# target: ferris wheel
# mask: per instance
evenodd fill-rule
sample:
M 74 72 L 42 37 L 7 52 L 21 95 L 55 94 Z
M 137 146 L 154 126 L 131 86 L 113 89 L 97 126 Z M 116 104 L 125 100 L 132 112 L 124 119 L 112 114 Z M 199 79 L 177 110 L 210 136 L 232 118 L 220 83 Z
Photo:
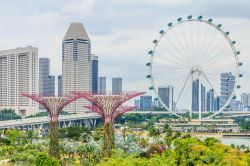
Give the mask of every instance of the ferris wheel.
M 237 43 L 229 38 L 229 32 L 223 30 L 221 24 L 215 24 L 212 19 L 205 20 L 202 16 L 194 18 L 190 15 L 186 19 L 178 18 L 175 23 L 168 23 L 166 30 L 160 30 L 158 39 L 153 40 L 153 48 L 148 53 L 150 56 L 150 60 L 146 65 L 148 68 L 148 75 L 146 76 L 150 81 L 152 87 L 148 88 L 154 92 L 158 101 L 158 105 L 178 116 L 178 113 L 189 112 L 192 118 L 192 113 L 198 113 L 201 120 L 202 118 L 202 112 L 212 113 L 207 118 L 211 118 L 223 111 L 232 110 L 234 109 L 234 102 L 236 98 L 236 93 L 240 86 L 238 84 L 239 78 L 243 76 L 240 72 L 240 67 L 243 63 L 239 61 L 239 56 L 240 52 L 236 50 L 235 45 Z

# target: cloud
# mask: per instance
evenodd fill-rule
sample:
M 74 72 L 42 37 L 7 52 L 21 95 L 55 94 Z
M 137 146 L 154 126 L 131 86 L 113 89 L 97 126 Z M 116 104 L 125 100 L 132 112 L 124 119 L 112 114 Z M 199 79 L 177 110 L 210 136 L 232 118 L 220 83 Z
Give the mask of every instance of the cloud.
M 212 0 L 208 1 L 192 0 L 140 0 L 136 1 L 116 0 L 108 0 L 104 1 L 98 0 L 74 0 L 70 1 L 66 0 L 51 0 L 35 1 L 27 0 L 21 1 L 15 0 L 11 2 L 4 0 L 0 7 L 0 18 L 1 22 L 0 31 L 0 49 L 5 49 L 22 46 L 31 45 L 39 47 L 39 57 L 50 57 L 52 64 L 60 64 L 51 66 L 52 74 L 61 74 L 61 41 L 70 23 L 76 21 L 83 22 L 92 42 L 92 53 L 97 54 L 100 60 L 100 75 L 105 75 L 110 78 L 113 76 L 122 76 L 125 90 L 147 90 L 149 82 L 145 78 L 147 71 L 144 64 L 150 60 L 146 53 L 152 46 L 152 40 L 158 36 L 158 31 L 167 26 L 167 22 L 174 22 L 179 17 L 185 17 L 192 13 L 195 17 L 202 14 L 206 18 L 213 17 L 215 21 L 223 24 L 223 27 L 231 32 L 230 36 L 237 41 L 237 48 L 242 51 L 241 59 L 245 65 L 242 71 L 244 75 L 249 76 L 249 56 L 250 52 L 248 39 L 250 38 L 249 30 L 250 22 L 250 4 L 249 0 L 242 0 L 238 1 L 232 0 Z M 250 86 L 246 84 L 250 82 L 249 77 L 245 77 L 242 83 L 243 87 L 242 91 L 250 92 Z

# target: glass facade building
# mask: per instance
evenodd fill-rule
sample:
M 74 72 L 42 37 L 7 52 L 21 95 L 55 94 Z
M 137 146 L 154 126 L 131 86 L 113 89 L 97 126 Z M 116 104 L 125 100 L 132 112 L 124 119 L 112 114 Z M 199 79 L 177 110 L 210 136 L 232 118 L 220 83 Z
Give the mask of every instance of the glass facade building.
M 92 55 L 92 91 L 95 95 L 98 91 L 98 56 L 96 56 Z
M 118 77 L 114 78 L 112 78 L 112 94 L 118 94 L 122 92 L 122 78 Z

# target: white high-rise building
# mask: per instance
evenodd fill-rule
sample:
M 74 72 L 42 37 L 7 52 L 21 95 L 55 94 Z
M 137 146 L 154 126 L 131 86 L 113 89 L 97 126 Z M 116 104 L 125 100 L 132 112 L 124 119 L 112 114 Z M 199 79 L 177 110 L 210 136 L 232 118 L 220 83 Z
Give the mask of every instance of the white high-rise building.
M 71 23 L 66 33 L 62 42 L 62 76 L 63 94 L 65 95 L 70 93 L 73 91 L 79 91 L 92 92 L 92 88 L 91 59 L 91 43 L 87 33 L 81 23 L 73 22 L 75 23 Z M 83 106 L 85 105 L 89 105 L 90 103 L 83 99 L 79 99 L 66 107 L 64 111 L 73 112 L 79 112 L 86 111 Z
M 26 97 L 21 96 L 22 93 L 34 94 L 39 92 L 38 82 L 39 78 L 38 73 L 38 48 L 27 46 L 29 47 L 19 48 L 13 49 L 0 51 L 0 106 L 2 110 L 3 108 L 10 109 L 14 109 L 17 114 L 23 117 L 34 114 L 38 111 L 38 104 L 34 101 Z

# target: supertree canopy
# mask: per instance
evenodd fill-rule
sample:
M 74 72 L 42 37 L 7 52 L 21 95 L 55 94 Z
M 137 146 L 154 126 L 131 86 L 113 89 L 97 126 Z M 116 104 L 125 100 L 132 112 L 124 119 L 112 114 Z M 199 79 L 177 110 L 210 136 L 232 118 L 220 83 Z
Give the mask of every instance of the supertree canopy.
M 66 106 L 72 102 L 80 98 L 79 96 L 75 95 L 70 95 L 57 97 L 53 96 L 45 96 L 33 94 L 29 94 L 23 93 L 22 95 L 26 97 L 30 98 L 35 101 L 42 105 L 49 113 L 50 117 L 50 139 L 49 152 L 50 156 L 55 156 L 53 157 L 59 158 L 60 156 L 59 149 L 58 130 L 58 118 L 59 114 L 63 109 Z
M 116 119 L 120 116 L 127 112 L 132 110 L 137 107 L 131 106 L 122 106 L 122 104 L 129 100 L 133 98 L 141 95 L 145 93 L 143 92 L 123 92 L 118 94 L 114 94 L 110 93 L 103 95 L 94 94 L 86 92 L 74 92 L 74 94 L 87 100 L 93 103 L 93 105 L 87 106 L 83 106 L 101 115 L 103 123 L 103 137 L 104 141 L 103 150 L 103 157 L 110 157 L 112 150 L 115 146 L 114 135 L 114 124 Z

